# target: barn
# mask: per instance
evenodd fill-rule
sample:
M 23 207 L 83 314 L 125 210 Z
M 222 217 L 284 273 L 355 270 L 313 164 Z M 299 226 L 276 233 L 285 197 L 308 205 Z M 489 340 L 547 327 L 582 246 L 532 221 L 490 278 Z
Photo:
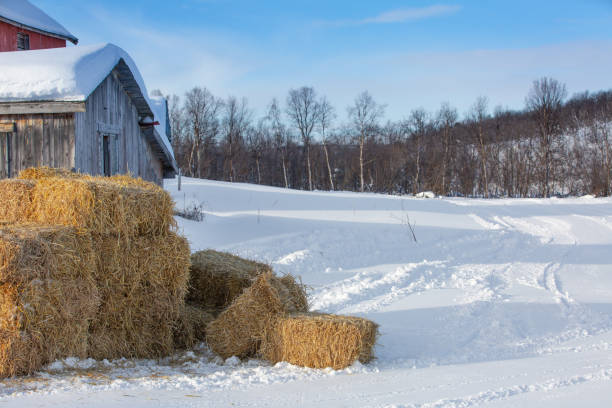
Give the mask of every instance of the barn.
M 134 62 L 124 50 L 111 44 L 1 53 L 0 62 L 0 166 L 0 178 L 12 177 L 25 167 L 46 166 L 64 168 L 96 175 L 110 175 L 128 172 L 161 185 L 164 177 L 173 177 L 176 169 L 167 122 L 167 106 L 165 101 L 152 98 L 148 95 L 144 82 Z
M 66 42 L 68 41 L 77 45 L 78 39 L 74 36 L 60 24 L 37 7 L 26 0 L 0 0 L 0 52 L 9 51 L 44 49 L 66 47 Z

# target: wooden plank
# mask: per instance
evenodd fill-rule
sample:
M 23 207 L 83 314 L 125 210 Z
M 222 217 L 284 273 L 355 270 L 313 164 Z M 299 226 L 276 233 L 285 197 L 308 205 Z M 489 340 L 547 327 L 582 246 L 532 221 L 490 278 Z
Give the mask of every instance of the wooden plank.
M 15 122 L 3 122 L 1 123 L 0 124 L 0 133 L 11 133 L 16 131 L 16 126 Z
M 122 133 L 122 131 L 121 127 L 114 125 L 97 121 L 96 126 L 96 130 L 101 133 L 103 133 L 117 135 Z
M 31 146 L 32 152 L 32 162 L 27 164 L 29 167 L 32 166 L 40 167 L 43 163 L 43 122 L 42 118 L 37 118 L 32 120 Z
M 0 179 L 9 177 L 8 158 L 8 149 L 7 149 L 9 134 L 7 133 L 0 133 Z
M 53 166 L 52 161 L 52 157 L 50 149 L 51 144 L 52 140 L 52 124 L 54 119 L 52 115 L 45 115 L 43 118 L 43 138 L 42 147 L 43 165 L 49 166 Z
M 85 102 L 0 102 L 0 114 L 30 114 L 53 113 L 64 113 L 85 112 Z

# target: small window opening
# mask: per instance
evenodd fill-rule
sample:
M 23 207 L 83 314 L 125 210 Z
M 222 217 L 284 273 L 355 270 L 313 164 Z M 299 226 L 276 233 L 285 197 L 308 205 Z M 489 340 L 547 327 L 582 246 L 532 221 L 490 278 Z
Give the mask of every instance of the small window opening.
M 30 46 L 29 35 L 24 33 L 18 33 L 17 36 L 17 49 L 20 50 L 29 50 Z

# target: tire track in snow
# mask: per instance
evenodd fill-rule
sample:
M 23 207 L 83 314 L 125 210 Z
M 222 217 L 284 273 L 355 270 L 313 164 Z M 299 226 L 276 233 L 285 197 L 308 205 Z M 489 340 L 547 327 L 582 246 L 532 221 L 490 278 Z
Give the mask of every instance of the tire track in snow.
M 538 383 L 518 385 L 480 392 L 480 393 L 458 398 L 441 399 L 436 401 L 417 404 L 401 405 L 388 405 L 384 408 L 453 408 L 460 407 L 465 408 L 482 406 L 484 404 L 507 399 L 524 394 L 538 392 L 548 392 L 571 387 L 591 382 L 600 382 L 612 380 L 612 369 L 604 369 L 585 375 L 579 375 L 564 379 L 553 379 Z

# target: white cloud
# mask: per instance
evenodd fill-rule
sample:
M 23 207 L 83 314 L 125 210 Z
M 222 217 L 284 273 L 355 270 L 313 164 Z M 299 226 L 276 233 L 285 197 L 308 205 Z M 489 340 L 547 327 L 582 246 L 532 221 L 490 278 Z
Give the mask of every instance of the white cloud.
M 445 15 L 453 14 L 459 11 L 462 7 L 455 5 L 432 5 L 432 6 L 417 8 L 406 8 L 393 10 L 382 13 L 374 17 L 364 19 L 359 21 L 360 23 L 365 24 L 373 23 L 377 24 L 394 23 L 399 23 L 435 17 Z

